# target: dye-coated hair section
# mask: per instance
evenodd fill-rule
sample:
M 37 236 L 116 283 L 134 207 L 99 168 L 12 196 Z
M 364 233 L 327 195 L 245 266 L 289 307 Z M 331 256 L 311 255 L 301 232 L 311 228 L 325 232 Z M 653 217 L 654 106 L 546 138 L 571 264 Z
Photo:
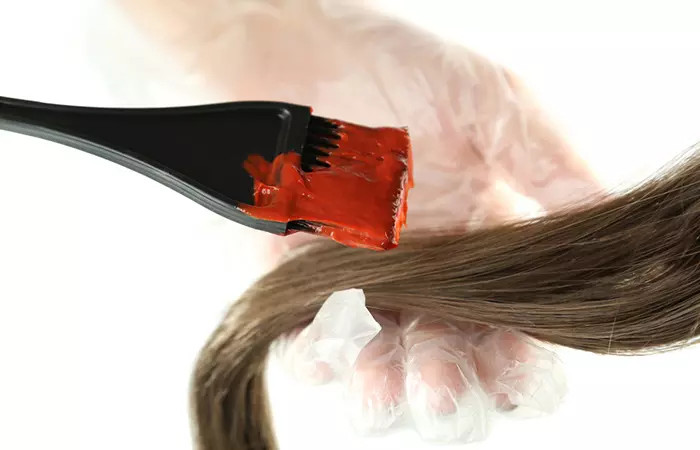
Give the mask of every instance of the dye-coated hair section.
M 313 318 L 320 305 L 334 291 L 358 287 L 365 291 L 368 307 L 431 314 L 458 324 L 474 323 L 515 330 L 549 343 L 602 354 L 640 354 L 670 350 L 692 343 L 699 333 L 700 310 L 700 153 L 694 152 L 635 189 L 592 206 L 580 207 L 541 218 L 462 233 L 452 232 L 406 233 L 397 249 L 384 252 L 346 248 L 331 242 L 317 242 L 284 262 L 253 285 L 232 307 L 203 349 L 195 369 L 192 388 L 192 410 L 199 450 L 273 450 L 278 448 L 268 412 L 264 372 L 269 347 L 278 338 Z

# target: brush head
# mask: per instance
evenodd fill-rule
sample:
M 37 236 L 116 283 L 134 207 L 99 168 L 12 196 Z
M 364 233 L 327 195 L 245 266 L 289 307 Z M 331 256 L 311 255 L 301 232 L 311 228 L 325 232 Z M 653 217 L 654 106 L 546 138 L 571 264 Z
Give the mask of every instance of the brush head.
M 155 180 L 220 215 L 248 227 L 279 235 L 304 232 L 326 236 L 346 245 L 379 249 L 394 248 L 398 243 L 400 231 L 405 222 L 407 191 L 412 186 L 410 143 L 407 130 L 398 128 L 370 128 L 315 116 L 308 106 L 277 102 L 240 102 L 168 108 L 100 108 L 49 104 L 0 97 L 0 128 L 49 140 L 80 149 L 134 170 Z
M 281 153 L 271 162 L 257 155 L 249 157 L 244 166 L 255 181 L 254 205 L 241 207 L 242 211 L 263 220 L 287 222 L 287 233 L 304 232 L 328 237 L 344 245 L 380 250 L 392 249 L 398 245 L 401 230 L 406 220 L 408 191 L 413 186 L 411 148 L 408 132 L 403 128 L 372 128 L 311 115 L 305 142 L 300 152 Z

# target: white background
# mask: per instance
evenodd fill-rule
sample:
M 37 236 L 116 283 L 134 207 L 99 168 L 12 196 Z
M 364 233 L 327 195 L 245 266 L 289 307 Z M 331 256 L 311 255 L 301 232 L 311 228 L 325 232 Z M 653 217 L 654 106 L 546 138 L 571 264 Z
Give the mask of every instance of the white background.
M 238 228 L 150 180 L 81 152 L 9 133 L 0 134 L 0 449 L 190 450 L 187 410 L 187 389 L 192 360 L 223 310 L 257 273 L 248 241 Z M 700 34 L 694 31 L 699 16 L 691 2 L 582 2 L 482 2 L 436 1 L 385 1 L 389 8 L 401 3 L 404 16 L 506 62 L 525 78 L 591 163 L 611 185 L 633 181 L 700 139 Z M 697 444 L 699 349 L 691 349 L 670 354 L 640 358 L 600 357 L 569 351 L 560 352 L 567 368 L 570 392 L 563 407 L 552 417 L 525 422 L 498 421 L 488 441 L 465 448 L 493 450 L 524 446 L 542 449 L 639 448 L 687 448 Z M 126 55 L 112 55 L 106 42 L 130 39 L 107 29 L 86 39 L 84 14 L 101 5 L 101 0 L 0 0 L 0 95 L 56 102 L 101 105 L 116 104 L 129 96 L 156 102 L 183 101 L 195 92 L 154 83 L 154 68 L 141 61 L 139 76 Z M 412 432 L 400 432 L 383 439 L 358 439 L 351 433 L 338 407 L 338 391 L 334 387 L 302 389 L 273 369 L 271 390 L 282 449 L 426 449 Z M 109 87 L 92 67 L 96 63 L 111 70 Z M 113 96 L 115 86 L 125 95 Z

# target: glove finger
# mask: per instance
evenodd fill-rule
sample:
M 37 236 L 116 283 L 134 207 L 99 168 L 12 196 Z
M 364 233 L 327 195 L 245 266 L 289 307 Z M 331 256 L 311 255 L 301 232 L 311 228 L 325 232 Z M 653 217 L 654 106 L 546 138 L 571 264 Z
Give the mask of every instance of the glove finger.
M 278 352 L 282 352 L 284 365 L 298 380 L 312 384 L 322 384 L 347 375 L 355 364 L 358 357 L 364 347 L 375 338 L 382 328 L 372 316 L 365 306 L 364 293 L 356 288 L 334 293 L 324 302 L 311 323 L 291 338 L 287 338 L 288 345 Z
M 410 410 L 417 430 L 425 441 L 448 442 L 454 441 L 472 442 L 484 439 L 488 434 L 489 423 L 488 418 L 489 400 L 479 383 L 475 370 L 472 346 L 465 331 L 450 324 L 427 316 L 402 317 L 402 325 L 404 329 L 404 343 L 407 355 L 406 370 L 406 393 Z
M 404 381 L 404 368 L 405 352 L 401 342 L 401 337 L 396 315 L 375 312 L 373 316 L 382 328 L 378 335 L 361 350 L 346 384 L 346 400 L 352 425 L 360 433 L 365 434 L 387 429 L 403 415 L 405 404 Z
M 551 414 L 558 408 L 566 392 L 566 385 L 562 364 L 554 353 L 537 344 L 534 340 L 518 333 L 503 330 L 489 329 L 481 332 L 473 341 L 478 342 L 475 348 L 476 363 L 478 374 L 489 396 L 491 396 L 497 408 L 503 412 L 513 411 L 518 417 L 530 417 Z

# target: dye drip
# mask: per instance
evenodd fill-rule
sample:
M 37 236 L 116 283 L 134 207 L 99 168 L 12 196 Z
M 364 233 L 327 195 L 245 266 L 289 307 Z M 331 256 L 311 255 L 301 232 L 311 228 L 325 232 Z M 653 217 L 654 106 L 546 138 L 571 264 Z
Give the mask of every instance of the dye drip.
M 329 151 L 329 155 L 317 158 L 329 167 L 318 166 L 309 171 L 302 170 L 302 158 L 298 152 L 281 153 L 271 163 L 258 155 L 249 156 L 243 167 L 254 179 L 254 205 L 240 205 L 243 212 L 260 219 L 280 222 L 303 221 L 309 224 L 309 232 L 330 238 L 344 245 L 377 250 L 388 250 L 398 246 L 401 230 L 406 223 L 408 191 L 413 187 L 412 160 L 410 140 L 407 129 L 386 127 L 372 128 L 339 121 L 332 121 L 339 136 L 338 147 Z

